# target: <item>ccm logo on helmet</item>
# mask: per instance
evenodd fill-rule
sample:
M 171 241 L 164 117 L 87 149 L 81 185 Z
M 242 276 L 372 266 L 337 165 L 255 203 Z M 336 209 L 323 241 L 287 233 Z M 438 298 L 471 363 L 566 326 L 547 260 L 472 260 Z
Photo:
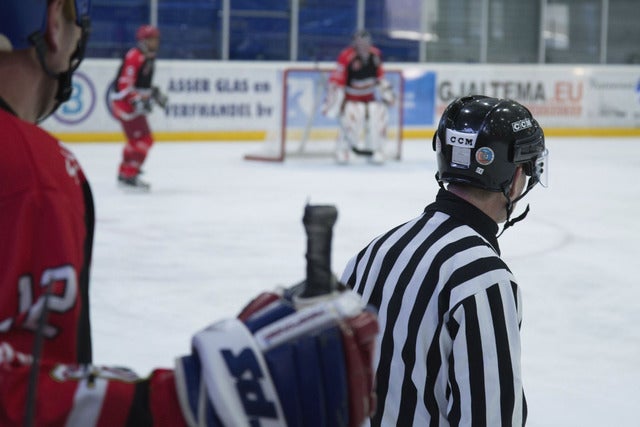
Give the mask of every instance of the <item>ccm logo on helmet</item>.
M 467 133 L 455 131 L 456 130 L 446 129 L 446 144 L 450 145 L 468 148 L 474 148 L 476 143 L 477 134 L 473 133 Z
M 516 132 L 532 127 L 532 123 L 530 119 L 526 118 L 512 123 L 512 128 L 514 132 Z

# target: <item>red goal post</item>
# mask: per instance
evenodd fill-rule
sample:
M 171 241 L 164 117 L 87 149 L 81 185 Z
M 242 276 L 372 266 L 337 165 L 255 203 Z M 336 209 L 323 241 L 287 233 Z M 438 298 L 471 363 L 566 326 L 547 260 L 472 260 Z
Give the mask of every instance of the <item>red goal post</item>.
M 332 68 L 312 67 L 287 68 L 282 71 L 280 104 L 277 109 L 278 113 L 274 118 L 272 127 L 266 131 L 264 140 L 258 152 L 244 155 L 245 160 L 269 161 L 282 162 L 288 157 L 312 157 L 333 156 L 339 128 L 338 119 L 325 117 L 320 111 L 324 101 Z M 385 78 L 392 85 L 396 100 L 389 108 L 389 119 L 385 152 L 387 159 L 400 160 L 402 147 L 404 78 L 400 70 L 385 70 Z

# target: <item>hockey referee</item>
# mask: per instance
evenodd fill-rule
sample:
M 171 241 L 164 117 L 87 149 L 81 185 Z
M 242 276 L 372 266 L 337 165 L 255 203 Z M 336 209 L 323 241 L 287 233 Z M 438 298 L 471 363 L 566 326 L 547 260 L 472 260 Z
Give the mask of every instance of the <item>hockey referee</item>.
M 522 317 L 521 294 L 515 278 L 501 257 L 497 237 L 499 224 L 504 223 L 503 231 L 526 216 L 528 206 L 520 216 L 512 218 L 515 206 L 537 183 L 546 186 L 547 158 L 543 131 L 528 109 L 514 101 L 480 96 L 470 96 L 455 100 L 444 111 L 433 140 L 438 166 L 437 181 L 441 188 L 435 200 L 418 217 L 379 236 L 350 260 L 342 276 L 342 282 L 353 288 L 370 304 L 378 309 L 381 329 L 375 362 L 378 405 L 370 424 L 374 426 L 522 426 L 526 422 L 527 408 L 522 386 L 520 326 Z

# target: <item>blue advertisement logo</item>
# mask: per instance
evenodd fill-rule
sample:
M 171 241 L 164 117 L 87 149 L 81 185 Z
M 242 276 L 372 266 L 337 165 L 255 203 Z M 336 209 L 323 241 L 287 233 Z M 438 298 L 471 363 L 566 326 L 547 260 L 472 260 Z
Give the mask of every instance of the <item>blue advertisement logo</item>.
M 436 73 L 432 71 L 425 71 L 414 75 L 405 76 L 404 113 L 404 124 L 408 126 L 430 126 L 434 124 L 435 108 L 435 101 Z
M 74 125 L 80 123 L 88 118 L 94 110 L 96 102 L 96 91 L 94 85 L 87 75 L 78 71 L 74 73 L 72 81 L 72 93 L 70 99 L 59 107 L 54 116 L 59 122 L 69 125 Z

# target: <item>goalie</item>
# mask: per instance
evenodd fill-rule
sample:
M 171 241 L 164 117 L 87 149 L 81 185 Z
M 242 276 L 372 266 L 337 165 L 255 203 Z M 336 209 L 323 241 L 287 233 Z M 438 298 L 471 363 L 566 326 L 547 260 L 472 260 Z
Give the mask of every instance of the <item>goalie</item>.
M 394 103 L 395 95 L 389 82 L 385 80 L 380 49 L 372 45 L 371 36 L 366 30 L 358 30 L 352 37 L 351 45 L 343 50 L 338 57 L 336 70 L 330 75 L 328 90 L 322 112 L 326 117 L 339 117 L 340 130 L 336 146 L 336 162 L 343 164 L 349 162 L 349 150 L 356 154 L 368 156 L 372 163 L 381 164 L 385 162 L 384 147 L 387 135 L 388 115 L 388 107 Z

